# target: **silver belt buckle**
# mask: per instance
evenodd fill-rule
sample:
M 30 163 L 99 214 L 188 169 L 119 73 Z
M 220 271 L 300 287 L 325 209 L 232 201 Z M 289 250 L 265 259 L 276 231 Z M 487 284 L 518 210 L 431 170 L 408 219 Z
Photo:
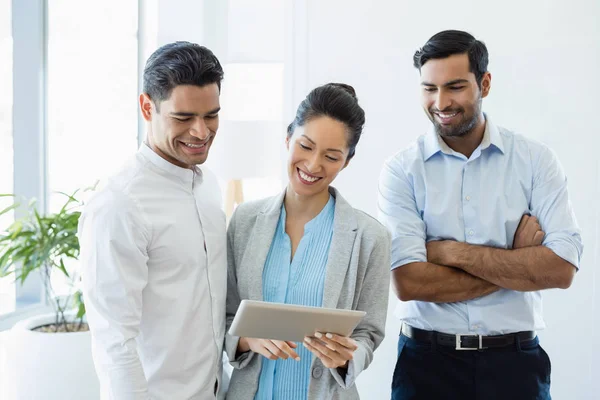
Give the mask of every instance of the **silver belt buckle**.
M 456 345 L 455 349 L 458 350 L 481 350 L 485 348 L 482 345 L 482 341 L 483 337 L 482 335 L 466 334 L 457 334 L 455 335 L 456 339 Z M 478 337 L 479 342 L 478 343 L 478 347 L 463 347 L 461 341 L 463 337 Z

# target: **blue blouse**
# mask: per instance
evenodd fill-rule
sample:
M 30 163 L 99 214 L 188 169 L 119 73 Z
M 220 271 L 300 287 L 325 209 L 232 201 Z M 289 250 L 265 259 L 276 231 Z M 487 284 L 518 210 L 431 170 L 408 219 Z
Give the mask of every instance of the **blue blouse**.
M 320 213 L 305 225 L 304 234 L 297 248 L 293 259 L 291 259 L 291 241 L 285 230 L 286 213 L 283 205 L 274 237 L 263 270 L 263 301 L 320 307 L 322 303 L 327 261 L 332 237 L 335 206 L 335 199 L 330 195 L 329 201 Z M 307 399 L 312 353 L 299 343 L 295 350 L 301 358 L 299 362 L 292 359 L 269 360 L 263 357 L 258 389 L 255 400 L 275 400 L 279 399 L 292 400 L 303 400 Z

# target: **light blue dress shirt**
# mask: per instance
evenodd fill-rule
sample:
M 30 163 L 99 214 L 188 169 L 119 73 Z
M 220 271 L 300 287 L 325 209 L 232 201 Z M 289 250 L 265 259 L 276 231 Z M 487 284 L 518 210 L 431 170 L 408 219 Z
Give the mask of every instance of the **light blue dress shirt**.
M 322 303 L 326 268 L 333 231 L 335 199 L 330 195 L 329 201 L 320 213 L 305 225 L 304 233 L 291 262 L 291 240 L 285 231 L 286 211 L 282 205 L 281 214 L 263 271 L 263 301 L 320 307 Z M 295 350 L 302 359 L 298 362 L 292 359 L 269 360 L 263 357 L 258 389 L 255 400 L 303 400 L 307 399 L 312 354 L 300 343 Z
M 516 229 L 523 215 L 530 214 L 538 218 L 541 228 L 546 234 L 542 244 L 579 269 L 583 247 L 579 229 L 568 197 L 566 177 L 554 153 L 544 145 L 494 125 L 486 115 L 486 127 L 482 142 L 469 158 L 451 149 L 433 130 L 418 139 L 415 144 L 386 161 L 380 178 L 378 204 L 379 218 L 392 232 L 392 269 L 414 262 L 427 262 L 426 241 L 447 239 L 474 244 L 506 249 L 511 249 Z M 543 329 L 545 325 L 543 321 L 541 291 L 524 292 L 502 289 L 489 295 L 472 300 L 452 303 L 437 303 L 418 301 L 399 302 L 395 315 L 413 327 L 455 334 L 462 333 L 489 335 Z

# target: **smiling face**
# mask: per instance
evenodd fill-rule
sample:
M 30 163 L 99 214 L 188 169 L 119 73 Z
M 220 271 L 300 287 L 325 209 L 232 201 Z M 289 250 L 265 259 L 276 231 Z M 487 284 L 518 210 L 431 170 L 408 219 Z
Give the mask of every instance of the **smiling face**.
M 291 187 L 296 194 L 303 196 L 314 196 L 326 191 L 339 172 L 348 165 L 348 138 L 347 128 L 343 123 L 326 116 L 322 116 L 308 121 L 304 126 L 296 127 L 291 137 L 286 140 L 288 151 L 288 174 Z
M 219 89 L 216 83 L 203 86 L 187 85 L 179 85 L 173 89 L 169 98 L 161 102 L 158 108 L 146 93 L 140 96 L 140 104 L 143 116 L 148 123 L 148 144 L 155 152 L 168 161 L 183 168 L 189 168 L 205 162 L 219 125 L 218 113 L 220 109 L 219 96 Z
M 429 60 L 420 68 L 422 93 L 421 91 L 422 105 L 428 117 L 433 123 L 438 134 L 443 137 L 461 137 L 466 135 L 475 128 L 482 114 L 482 99 L 488 95 L 491 83 L 491 76 L 489 72 L 484 73 L 481 83 L 481 89 L 477 82 L 475 76 L 470 70 L 468 54 L 457 54 L 446 58 Z

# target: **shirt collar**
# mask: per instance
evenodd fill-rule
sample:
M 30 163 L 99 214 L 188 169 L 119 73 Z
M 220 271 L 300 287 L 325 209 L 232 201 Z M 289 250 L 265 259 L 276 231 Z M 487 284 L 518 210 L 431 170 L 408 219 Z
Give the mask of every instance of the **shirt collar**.
M 432 125 L 429 130 L 424 139 L 424 150 L 425 162 L 434 155 L 439 152 L 450 155 L 454 154 L 454 152 L 442 139 L 437 133 Z M 486 124 L 483 138 L 481 143 L 478 147 L 481 151 L 493 145 L 496 148 L 504 155 L 504 145 L 497 126 L 493 123 L 489 117 L 484 113 Z
M 505 153 L 503 141 L 498 128 L 491 120 L 486 114 L 484 114 L 486 118 L 486 130 L 484 134 L 484 138 L 486 135 L 489 139 L 489 143 L 495 147 L 503 154 Z
M 314 226 L 320 224 L 324 220 L 328 218 L 334 219 L 333 218 L 335 207 L 335 199 L 330 192 L 328 203 L 325 206 L 319 213 L 319 214 L 305 224 L 304 229 L 305 232 L 309 232 Z M 282 230 L 285 231 L 286 212 L 284 202 L 281 206 L 281 211 L 279 223 Z
M 194 180 L 195 176 L 201 176 L 201 170 L 196 166 L 191 169 L 178 166 L 166 160 L 149 147 L 146 143 L 142 143 L 139 149 L 140 153 L 155 166 L 163 171 L 180 179 L 187 184 L 192 184 Z

